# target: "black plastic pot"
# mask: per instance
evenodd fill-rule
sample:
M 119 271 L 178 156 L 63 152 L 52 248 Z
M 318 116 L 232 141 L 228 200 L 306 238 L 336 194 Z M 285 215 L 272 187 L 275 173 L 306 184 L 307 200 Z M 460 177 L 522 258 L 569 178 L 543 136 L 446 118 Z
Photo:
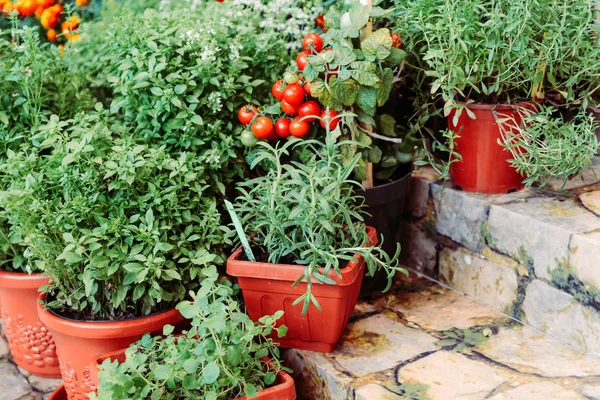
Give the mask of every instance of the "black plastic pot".
M 379 237 L 384 236 L 383 248 L 390 256 L 394 255 L 397 247 L 399 230 L 400 225 L 410 187 L 411 176 L 413 169 L 413 164 L 405 166 L 400 177 L 392 182 L 370 188 L 364 191 L 358 191 L 358 195 L 364 196 L 367 207 L 367 211 L 370 215 L 365 218 L 367 225 L 375 227 Z M 377 272 L 373 277 L 365 276 L 361 288 L 360 297 L 379 296 L 387 284 L 387 274 L 382 270 Z
M 600 124 L 600 108 L 595 108 L 597 109 L 590 108 L 589 110 L 595 118 L 599 124 Z M 599 126 L 596 131 L 596 135 L 599 141 L 600 141 L 600 125 Z M 600 149 L 599 149 L 597 154 L 600 155 Z

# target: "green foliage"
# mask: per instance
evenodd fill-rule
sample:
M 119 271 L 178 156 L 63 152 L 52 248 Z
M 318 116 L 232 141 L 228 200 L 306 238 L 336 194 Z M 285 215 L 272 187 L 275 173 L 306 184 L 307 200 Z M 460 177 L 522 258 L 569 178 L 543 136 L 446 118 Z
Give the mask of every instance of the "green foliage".
M 184 316 L 191 319 L 191 329 L 180 336 L 173 336 L 173 326 L 165 326 L 163 338 L 146 336 L 126 349 L 126 361 L 121 363 L 107 359 L 100 366 L 98 394 L 90 398 L 99 400 L 144 399 L 188 399 L 229 400 L 244 395 L 255 398 L 258 391 L 275 383 L 277 373 L 283 368 L 278 361 L 279 350 L 268 335 L 276 329 L 280 337 L 285 334 L 285 327 L 275 328 L 276 321 L 284 314 L 281 310 L 273 316 L 265 316 L 257 323 L 253 323 L 247 315 L 242 312 L 234 296 L 238 288 L 232 288 L 230 282 L 219 283 L 216 268 L 208 267 L 201 272 L 206 278 L 197 292 L 192 294 L 193 300 L 182 302 L 178 307 Z M 262 357 L 269 357 L 272 363 L 268 365 Z
M 459 328 L 442 332 L 444 338 L 436 342 L 435 344 L 440 347 L 467 355 L 472 353 L 472 348 L 480 345 L 486 342 L 493 332 L 488 328 L 476 328 L 458 329 Z
M 268 93 L 271 81 L 283 70 L 290 57 L 286 41 L 280 30 L 260 28 L 265 16 L 257 4 L 247 7 L 239 2 L 224 4 L 209 2 L 191 8 L 162 5 L 163 11 L 149 9 L 142 13 L 135 14 L 125 8 L 113 4 L 108 8 L 120 10 L 105 25 L 89 27 L 90 35 L 84 34 L 80 45 L 80 69 L 95 71 L 92 75 L 103 79 L 93 84 L 104 87 L 107 98 L 102 100 L 127 125 L 136 125 L 136 131 L 150 140 L 182 148 L 211 147 L 211 141 L 222 142 L 233 136 L 235 113 L 240 107 L 251 102 L 254 95 L 259 96 Z M 267 14 L 271 17 L 275 15 L 272 9 Z M 307 22 L 296 19 L 297 24 Z
M 238 184 L 242 195 L 236 200 L 236 211 L 248 236 L 252 235 L 251 242 L 267 254 L 271 263 L 296 263 L 304 266 L 304 274 L 298 277 L 296 284 L 304 278 L 308 284 L 307 292 L 297 299 L 296 303 L 303 302 L 303 313 L 307 312 L 311 303 L 320 309 L 318 302 L 311 292 L 312 284 L 335 284 L 328 276 L 330 270 L 339 276 L 346 262 L 354 260 L 356 255 L 364 257 L 369 275 L 373 275 L 377 269 L 384 268 L 388 273 L 388 289 L 396 272 L 407 272 L 398 266 L 399 247 L 394 257 L 390 258 L 380 247 L 369 244 L 363 220 L 363 199 L 353 194 L 356 183 L 348 178 L 362 157 L 357 153 L 350 163 L 344 163 L 342 150 L 344 146 L 357 144 L 341 141 L 336 143 L 332 135 L 328 135 L 325 144 L 315 140 L 302 140 L 294 139 L 275 147 L 259 142 L 252 167 L 263 161 L 272 166 L 267 175 Z M 304 152 L 305 159 L 301 162 L 283 163 L 284 159 L 291 151 Z
M 215 161 L 211 155 L 185 152 L 168 152 L 164 146 L 150 146 L 128 132 L 118 135 L 110 130 L 105 120 L 107 113 L 98 106 L 98 114 L 82 114 L 70 121 L 61 121 L 54 116 L 42 127 L 34 141 L 38 148 L 34 151 L 24 150 L 10 155 L 5 168 L 14 181 L 2 200 L 14 233 L 20 235 L 27 246 L 26 255 L 34 266 L 51 276 L 50 307 L 72 313 L 80 318 L 111 319 L 143 315 L 168 308 L 184 298 L 187 290 L 195 288 L 202 277 L 202 267 L 224 261 L 220 254 L 225 228 L 221 226 L 216 199 L 218 192 L 209 182 L 211 166 Z
M 308 65 L 304 71 L 304 76 L 311 84 L 311 93 L 326 107 L 339 111 L 344 107 L 355 107 L 359 113 L 359 119 L 366 123 L 373 123 L 376 107 L 381 106 L 388 100 L 392 87 L 393 71 L 404 59 L 405 51 L 392 47 L 391 31 L 386 28 L 381 28 L 359 40 L 357 46 L 353 40 L 359 37 L 361 30 L 365 28 L 370 19 L 367 7 L 354 2 L 349 11 L 341 12 L 334 8 L 330 10 L 326 16 L 329 29 L 323 36 L 324 44 L 332 49 L 308 57 Z
M 79 111 L 87 109 L 92 104 L 89 92 L 82 87 L 82 78 L 69 69 L 69 57 L 60 57 L 58 49 L 40 42 L 38 30 L 27 27 L 19 28 L 16 19 L 12 18 L 12 27 L 0 31 L 0 189 L 5 189 L 13 177 L 7 175 L 3 164 L 12 152 L 31 145 L 32 137 L 53 113 L 67 117 L 73 116 Z M 0 268 L 4 270 L 24 272 L 35 272 L 36 268 L 25 262 L 23 255 L 24 250 L 21 236 L 17 233 L 10 231 L 10 225 L 4 216 L 0 216 Z
M 428 161 L 446 178 L 450 163 L 460 161 L 460 157 L 454 150 L 455 133 L 444 131 L 440 134 L 431 126 L 431 121 L 442 116 L 446 117 L 456 110 L 453 122 L 457 122 L 462 111 L 475 118 L 464 103 L 513 104 L 521 101 L 534 100 L 554 106 L 571 106 L 576 114 L 598 104 L 600 81 L 597 72 L 600 68 L 600 50 L 596 41 L 600 27 L 595 21 L 594 9 L 588 0 L 527 0 L 518 2 L 507 0 L 420 0 L 414 1 L 396 0 L 396 29 L 402 34 L 408 55 L 407 62 L 416 90 L 415 109 L 419 110 L 411 122 L 412 131 L 423 138 L 423 143 L 432 142 L 431 151 L 437 156 L 445 152 L 450 162 L 438 162 L 432 154 Z M 533 154 L 528 161 L 536 166 L 530 167 L 517 160 L 526 174 L 528 185 L 539 179 L 546 180 L 550 176 L 567 176 L 580 170 L 585 161 L 589 160 L 584 143 L 589 137 L 587 128 L 588 122 L 581 119 L 565 123 L 553 116 L 549 126 L 558 127 L 568 136 L 562 140 L 568 150 L 558 150 L 557 134 L 546 128 L 545 136 L 529 142 Z M 583 160 L 570 163 L 563 159 L 558 166 L 548 166 L 548 160 L 560 151 L 570 155 L 586 153 Z M 548 113 L 540 119 L 550 119 Z
M 569 179 L 582 173 L 584 169 L 590 165 L 600 146 L 595 133 L 598 123 L 593 116 L 584 109 L 579 110 L 578 114 L 570 121 L 566 121 L 561 117 L 556 115 L 557 111 L 552 107 L 544 107 L 538 113 L 526 115 L 523 123 L 519 125 L 512 119 L 499 116 L 498 120 L 499 126 L 503 127 L 504 140 L 502 144 L 510 151 L 513 158 L 510 162 L 518 172 L 526 176 L 524 183 L 529 186 L 538 183 L 543 186 L 556 177 L 562 177 L 564 187 Z

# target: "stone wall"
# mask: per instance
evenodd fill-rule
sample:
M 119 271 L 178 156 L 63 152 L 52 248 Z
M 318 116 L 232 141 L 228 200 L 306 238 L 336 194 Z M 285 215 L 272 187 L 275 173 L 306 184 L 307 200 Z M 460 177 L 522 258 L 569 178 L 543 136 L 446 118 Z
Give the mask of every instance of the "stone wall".
M 526 189 L 510 194 L 488 196 L 463 192 L 435 183 L 430 171 L 420 171 L 413 179 L 408 215 L 402 228 L 403 262 L 414 269 L 441 280 L 454 288 L 582 350 L 600 356 L 600 245 L 600 157 L 582 177 L 570 182 L 563 189 L 561 181 L 554 182 L 545 189 Z

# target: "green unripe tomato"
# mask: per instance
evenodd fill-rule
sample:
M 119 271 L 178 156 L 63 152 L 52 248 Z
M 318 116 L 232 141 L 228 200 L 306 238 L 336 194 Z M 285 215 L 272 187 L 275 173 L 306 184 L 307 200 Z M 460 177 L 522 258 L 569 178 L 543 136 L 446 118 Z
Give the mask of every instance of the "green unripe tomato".
M 247 147 L 252 147 L 260 140 L 249 130 L 244 130 L 242 133 L 240 138 L 243 145 Z

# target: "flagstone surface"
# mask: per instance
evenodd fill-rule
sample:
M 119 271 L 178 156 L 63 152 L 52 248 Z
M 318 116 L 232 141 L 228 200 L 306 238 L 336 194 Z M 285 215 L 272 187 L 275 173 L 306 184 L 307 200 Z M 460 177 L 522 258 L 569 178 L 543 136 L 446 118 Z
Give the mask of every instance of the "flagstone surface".
M 328 354 L 286 349 L 284 356 L 288 366 L 294 370 L 300 400 L 478 400 L 488 399 L 541 400 L 600 399 L 600 359 L 581 352 L 538 331 L 524 325 L 472 299 L 412 274 L 411 278 L 402 279 L 386 296 L 359 304 L 335 352 Z
M 451 182 L 439 182 L 430 168 L 418 169 L 413 175 L 411 200 L 403 226 L 402 245 L 404 263 L 473 297 L 493 308 L 507 313 L 520 321 L 552 335 L 583 351 L 600 356 L 600 244 L 600 157 L 596 157 L 592 165 L 579 177 L 574 178 L 565 185 L 560 181 L 554 181 L 545 188 L 528 188 L 508 194 L 488 195 L 469 193 L 454 189 Z

